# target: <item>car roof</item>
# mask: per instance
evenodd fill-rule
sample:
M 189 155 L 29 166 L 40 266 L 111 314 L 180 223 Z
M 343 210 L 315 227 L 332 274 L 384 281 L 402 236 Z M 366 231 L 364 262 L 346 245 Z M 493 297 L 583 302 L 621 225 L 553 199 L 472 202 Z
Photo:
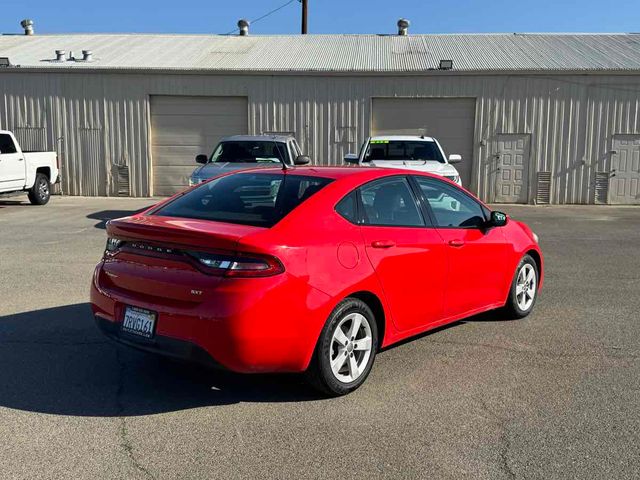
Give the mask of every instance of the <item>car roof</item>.
M 370 140 L 374 141 L 379 140 L 388 140 L 409 141 L 424 141 L 433 142 L 435 139 L 432 137 L 423 136 L 415 135 L 380 135 L 378 136 L 372 136 Z
M 276 142 L 285 142 L 292 139 L 296 139 L 291 135 L 234 135 L 232 136 L 228 136 L 221 139 L 221 142 L 232 141 L 241 141 Z
M 286 174 L 325 178 L 329 178 L 335 180 L 350 178 L 355 182 L 362 181 L 367 181 L 388 176 L 412 174 L 442 178 L 437 175 L 428 172 L 410 171 L 398 168 L 366 167 L 336 166 L 297 166 L 286 170 Z M 264 167 L 254 169 L 238 171 L 233 173 L 260 173 L 264 174 L 283 173 L 282 167 Z

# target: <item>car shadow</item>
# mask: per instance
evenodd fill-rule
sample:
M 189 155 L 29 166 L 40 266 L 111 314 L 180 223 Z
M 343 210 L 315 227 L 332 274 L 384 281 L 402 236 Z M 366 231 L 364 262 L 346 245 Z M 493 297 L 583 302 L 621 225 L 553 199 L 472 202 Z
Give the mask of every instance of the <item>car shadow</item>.
M 190 364 L 176 362 L 121 346 L 103 336 L 94 324 L 89 305 L 85 303 L 22 313 L 0 317 L 0 406 L 24 411 L 77 416 L 136 416 L 175 411 L 206 406 L 215 406 L 245 402 L 295 402 L 321 399 L 298 375 L 242 375 L 208 369 Z
M 31 204 L 27 199 L 23 200 L 13 199 L 12 200 L 8 199 L 1 199 L 0 197 L 0 208 L 10 206 L 31 206 Z
M 504 322 L 515 321 L 518 319 L 511 318 L 506 315 L 503 310 L 498 309 L 496 310 L 492 310 L 469 317 L 435 328 L 400 341 L 382 349 L 382 351 L 387 351 L 406 344 L 438 333 L 467 323 L 480 322 Z
M 149 205 L 144 207 L 136 210 L 104 210 L 96 212 L 91 213 L 85 217 L 95 220 L 99 220 L 99 222 L 94 225 L 95 228 L 102 229 L 106 229 L 106 223 L 110 220 L 124 217 L 134 215 L 143 211 L 147 209 L 154 204 Z

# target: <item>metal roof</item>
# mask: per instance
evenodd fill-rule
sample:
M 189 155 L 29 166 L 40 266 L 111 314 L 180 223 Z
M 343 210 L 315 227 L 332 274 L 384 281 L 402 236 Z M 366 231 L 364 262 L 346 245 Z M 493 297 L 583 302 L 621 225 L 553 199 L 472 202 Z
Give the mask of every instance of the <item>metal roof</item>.
M 474 72 L 505 71 L 640 71 L 640 34 L 439 34 L 402 36 L 394 35 L 299 35 L 243 36 L 154 34 L 67 34 L 63 35 L 0 35 L 0 57 L 9 57 L 11 63 L 19 67 L 68 69 L 187 70 L 252 72 L 352 72 L 414 73 L 437 69 L 441 59 L 453 60 L 453 70 Z M 55 61 L 55 50 L 66 50 L 67 57 L 71 50 L 76 58 L 82 58 L 82 50 L 92 50 L 93 61 Z

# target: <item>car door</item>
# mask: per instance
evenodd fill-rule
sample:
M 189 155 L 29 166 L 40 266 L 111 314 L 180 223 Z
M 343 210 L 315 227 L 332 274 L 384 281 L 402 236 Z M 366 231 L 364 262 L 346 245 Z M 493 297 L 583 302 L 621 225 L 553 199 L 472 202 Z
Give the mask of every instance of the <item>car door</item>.
M 0 133 L 0 191 L 12 191 L 22 189 L 25 185 L 25 164 L 23 155 L 17 149 L 12 137 L 6 133 Z
M 506 258 L 507 244 L 501 227 L 487 228 L 486 223 L 490 212 L 475 199 L 457 186 L 435 178 L 416 175 L 412 177 L 423 197 L 424 204 L 428 206 L 430 216 L 446 246 L 447 252 L 448 272 L 446 281 L 445 304 L 444 309 L 446 317 L 459 316 L 504 301 L 504 268 L 500 267 Z
M 443 318 L 444 295 L 446 266 L 445 255 L 445 245 L 438 233 L 424 216 L 406 176 L 393 176 L 368 183 L 358 189 L 361 229 L 367 254 L 380 282 L 396 328 L 402 331 L 418 330 Z

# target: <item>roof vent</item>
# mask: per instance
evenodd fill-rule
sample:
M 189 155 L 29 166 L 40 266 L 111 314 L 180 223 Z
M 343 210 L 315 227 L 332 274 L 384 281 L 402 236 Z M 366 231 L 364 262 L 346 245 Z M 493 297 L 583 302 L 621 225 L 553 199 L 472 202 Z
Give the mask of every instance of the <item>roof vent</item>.
M 403 36 L 407 36 L 408 34 L 408 29 L 410 25 L 410 21 L 406 19 L 402 18 L 400 19 L 399 19 L 397 23 L 398 29 L 398 35 Z
M 248 20 L 244 19 L 240 19 L 237 24 L 238 25 L 239 33 L 240 36 L 247 36 L 249 33 L 249 29 L 250 23 Z
M 34 31 L 33 27 L 34 23 L 31 19 L 25 19 L 20 22 L 20 24 L 24 30 L 24 34 L 27 35 L 33 35 Z
M 56 57 L 56 61 L 63 62 L 65 61 L 65 54 L 66 54 L 65 50 L 55 50 Z
M 88 62 L 92 61 L 92 51 L 90 50 L 82 50 L 83 57 L 82 60 L 86 62 Z

